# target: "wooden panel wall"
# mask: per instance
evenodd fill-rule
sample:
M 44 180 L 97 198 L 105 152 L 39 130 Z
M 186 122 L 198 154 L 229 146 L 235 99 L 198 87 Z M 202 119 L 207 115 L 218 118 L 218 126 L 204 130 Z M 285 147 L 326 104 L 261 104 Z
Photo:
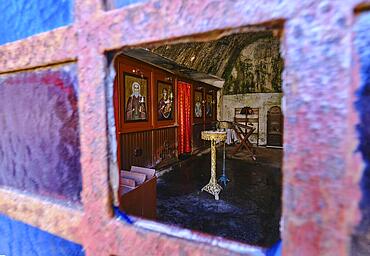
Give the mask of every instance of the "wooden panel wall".
M 154 167 L 160 164 L 163 165 L 177 157 L 176 131 L 177 127 L 166 128 L 121 134 L 121 140 L 122 150 L 121 148 L 122 169 L 126 170 L 130 170 L 131 166 L 133 165 L 145 167 Z
M 177 158 L 177 146 L 176 131 L 177 127 L 172 127 L 170 128 L 165 128 L 161 129 L 153 130 L 153 157 L 154 157 L 153 161 L 156 165 L 160 164 L 164 164 L 169 161 L 170 161 L 175 158 Z
M 122 147 L 121 149 L 122 169 L 126 170 L 130 170 L 131 166 L 133 165 L 145 167 L 152 167 L 152 142 L 151 144 L 152 137 L 152 133 L 151 129 L 146 131 L 127 133 L 121 134 L 121 143 Z
M 192 105 L 191 118 L 193 126 L 192 135 L 192 143 L 193 151 L 201 148 L 208 144 L 201 140 L 201 131 L 208 129 L 212 129 L 216 116 L 216 88 L 202 83 L 180 78 L 170 73 L 127 56 L 122 55 L 118 57 L 116 62 L 117 76 L 115 81 L 117 88 L 119 109 L 117 130 L 119 134 L 119 151 L 121 169 L 130 170 L 131 166 L 134 165 L 145 167 L 154 167 L 158 169 L 177 159 L 177 131 L 178 127 L 177 122 L 177 79 L 180 79 L 191 84 L 193 92 L 191 96 L 193 102 L 194 96 L 194 90 L 201 92 L 202 98 L 202 108 L 203 114 L 202 118 L 194 118 L 194 101 Z M 124 75 L 129 74 L 136 76 L 140 74 L 147 79 L 148 84 L 147 105 L 147 120 L 143 121 L 130 122 L 125 119 L 124 110 L 125 103 L 125 86 Z M 158 115 L 158 106 L 160 89 L 158 82 L 173 84 L 174 102 L 174 111 L 173 118 L 166 120 L 159 120 Z M 212 95 L 212 110 L 213 115 L 206 117 L 206 103 L 210 102 L 209 97 L 207 102 L 207 96 Z
M 197 82 L 193 84 L 193 97 L 194 101 L 192 105 L 193 128 L 192 133 L 192 140 L 193 152 L 206 147 L 209 147 L 209 143 L 202 140 L 201 137 L 201 132 L 205 130 L 212 130 L 216 128 L 217 110 L 217 91 L 214 87 L 201 83 Z M 200 92 L 202 96 L 202 118 L 196 118 L 194 112 L 195 107 L 196 93 L 198 96 Z M 209 95 L 212 95 L 212 101 L 211 105 L 212 109 L 212 116 L 206 116 L 206 106 L 208 99 L 207 99 Z
M 201 138 L 201 131 L 205 130 L 204 129 L 204 125 L 203 123 L 199 123 L 197 124 L 193 124 L 193 130 L 192 134 L 193 142 L 193 149 L 196 149 L 201 147 L 204 146 L 204 142 Z

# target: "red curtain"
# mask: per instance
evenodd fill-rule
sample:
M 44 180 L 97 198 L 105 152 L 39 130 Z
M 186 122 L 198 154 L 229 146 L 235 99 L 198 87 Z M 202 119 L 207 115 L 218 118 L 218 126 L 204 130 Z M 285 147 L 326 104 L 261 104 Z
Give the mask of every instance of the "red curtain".
M 178 154 L 188 153 L 192 152 L 191 151 L 191 84 L 186 83 L 178 80 L 178 113 L 179 117 L 178 119 L 179 123 L 178 136 Z

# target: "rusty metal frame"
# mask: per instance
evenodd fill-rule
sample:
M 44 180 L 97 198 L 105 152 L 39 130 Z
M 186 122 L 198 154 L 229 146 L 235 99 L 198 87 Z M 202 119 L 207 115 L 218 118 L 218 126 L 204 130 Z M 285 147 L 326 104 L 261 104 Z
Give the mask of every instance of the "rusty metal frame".
M 21 221 L 83 245 L 87 255 L 123 255 L 128 253 L 165 252 L 210 255 L 239 254 L 244 250 L 229 250 L 235 247 L 252 248 L 245 245 L 224 240 L 229 246 L 219 246 L 215 238 L 193 240 L 175 238 L 170 232 L 165 234 L 146 230 L 137 226 L 129 226 L 114 218 L 112 210 L 112 202 L 108 179 L 108 156 L 107 113 L 105 87 L 105 78 L 107 74 L 106 52 L 132 46 L 214 39 L 225 34 L 241 30 L 244 26 L 265 24 L 272 25 L 285 21 L 282 38 L 283 56 L 287 63 L 284 73 L 284 88 L 286 107 L 285 120 L 286 128 L 284 163 L 283 224 L 282 236 L 284 252 L 291 254 L 303 245 L 304 240 L 293 240 L 298 230 L 311 229 L 312 235 L 321 234 L 321 240 L 330 239 L 328 248 L 321 243 L 312 249 L 316 252 L 340 252 L 348 249 L 348 237 L 356 220 L 351 218 L 357 211 L 359 191 L 355 189 L 361 170 L 361 159 L 352 153 L 357 144 L 350 141 L 356 141 L 354 128 L 343 138 L 338 150 L 334 152 L 344 159 L 344 164 L 352 173 L 336 165 L 341 175 L 334 190 L 342 196 L 342 210 L 338 213 L 344 216 L 335 232 L 335 239 L 327 236 L 334 225 L 330 219 L 333 214 L 328 208 L 315 213 L 317 218 L 328 227 L 320 227 L 311 216 L 305 222 L 305 204 L 299 201 L 301 194 L 310 202 L 323 196 L 332 208 L 337 205 L 332 192 L 325 190 L 315 195 L 323 185 L 334 186 L 330 177 L 325 181 L 326 164 L 317 163 L 318 173 L 303 175 L 299 170 L 308 170 L 307 164 L 299 164 L 312 151 L 302 152 L 299 143 L 306 143 L 306 147 L 312 147 L 320 153 L 333 150 L 333 145 L 324 140 L 318 148 L 315 143 L 304 140 L 300 134 L 315 135 L 315 127 L 297 125 L 297 118 L 304 118 L 301 124 L 310 119 L 316 120 L 317 116 L 302 117 L 293 109 L 298 103 L 305 104 L 307 96 L 314 95 L 313 91 L 303 92 L 311 82 L 310 78 L 297 76 L 297 72 L 304 71 L 306 67 L 296 52 L 297 36 L 304 40 L 314 36 L 303 29 L 314 25 L 305 25 L 299 30 L 304 14 L 304 4 L 309 2 L 312 6 L 320 8 L 320 1 L 295 1 L 263 0 L 259 1 L 249 0 L 219 1 L 214 0 L 174 1 L 168 0 L 148 2 L 105 12 L 102 0 L 75 0 L 75 19 L 74 24 L 0 46 L 0 74 L 36 68 L 73 61 L 78 63 L 80 124 L 81 130 L 81 161 L 83 186 L 82 197 L 83 209 L 77 209 L 24 194 L 5 188 L 0 188 L 0 212 Z M 351 22 L 354 18 L 354 11 L 369 10 L 370 1 L 350 0 L 333 5 Z M 343 127 L 352 127 L 357 115 L 351 107 L 351 99 L 346 97 L 348 110 Z M 345 80 L 340 82 L 350 87 L 349 92 L 355 90 L 357 82 Z M 351 31 L 350 26 L 340 36 L 345 39 Z M 352 74 L 352 68 L 347 66 L 343 69 Z M 333 119 L 326 122 L 336 125 L 337 121 Z M 345 46 L 352 47 L 350 41 L 345 41 Z M 39 220 L 40 212 L 47 220 Z M 317 176 L 322 184 L 317 187 Z M 298 175 L 305 176 L 306 181 L 300 179 Z M 252 250 L 246 254 L 258 253 Z M 336 96 L 335 101 L 341 102 Z

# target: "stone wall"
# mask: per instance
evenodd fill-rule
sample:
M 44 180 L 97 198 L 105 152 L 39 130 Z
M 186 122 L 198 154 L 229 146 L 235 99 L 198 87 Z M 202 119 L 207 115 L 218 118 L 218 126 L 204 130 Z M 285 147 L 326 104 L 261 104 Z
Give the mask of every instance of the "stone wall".
M 249 94 L 226 95 L 223 96 L 223 102 L 221 112 L 222 120 L 227 121 L 233 121 L 234 117 L 234 108 L 241 108 L 247 106 L 254 108 L 259 108 L 259 136 L 258 145 L 266 145 L 267 141 L 267 112 L 271 107 L 276 106 L 281 106 L 282 93 L 247 93 Z M 256 138 L 251 138 L 253 143 Z
M 272 38 L 262 38 L 248 45 L 240 51 L 240 54 L 230 66 L 230 68 L 226 69 L 223 76 L 225 80 L 224 89 L 224 94 L 238 94 L 254 92 L 282 92 L 282 82 L 281 77 L 283 66 L 283 62 L 279 52 L 279 40 L 276 38 L 270 37 Z

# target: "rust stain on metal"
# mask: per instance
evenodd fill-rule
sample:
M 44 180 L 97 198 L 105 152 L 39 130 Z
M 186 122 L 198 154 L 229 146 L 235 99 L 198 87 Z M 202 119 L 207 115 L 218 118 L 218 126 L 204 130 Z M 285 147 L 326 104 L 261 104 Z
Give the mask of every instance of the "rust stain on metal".
M 0 73 L 42 66 L 77 58 L 80 90 L 79 102 L 81 133 L 81 159 L 83 182 L 82 198 L 84 213 L 80 222 L 80 213 L 70 213 L 69 217 L 79 224 L 78 237 L 70 237 L 72 231 L 63 230 L 64 221 L 47 216 L 48 207 L 56 207 L 44 203 L 37 206 L 13 205 L 8 214 L 46 230 L 45 222 L 28 221 L 43 213 L 54 233 L 82 243 L 88 255 L 126 254 L 145 255 L 151 254 L 234 255 L 230 251 L 208 244 L 169 237 L 156 232 L 145 231 L 140 228 L 126 225 L 113 219 L 108 179 L 108 164 L 105 87 L 106 63 L 104 52 L 129 46 L 182 39 L 197 39 L 197 35 L 219 30 L 224 30 L 279 20 L 285 20 L 282 36 L 283 56 L 285 61 L 284 90 L 286 105 L 285 111 L 284 162 L 283 228 L 282 233 L 284 255 L 345 255 L 350 245 L 350 235 L 358 220 L 358 204 L 360 197 L 358 182 L 361 165 L 358 155 L 354 154 L 357 140 L 353 121 L 358 119 L 352 106 L 354 89 L 359 85 L 350 79 L 352 72 L 351 41 L 353 10 L 362 1 L 350 0 L 343 2 L 309 0 L 300 2 L 284 0 L 242 1 L 217 1 L 213 0 L 181 1 L 151 1 L 141 5 L 104 12 L 100 1 L 96 0 L 76 1 L 76 22 L 70 27 L 62 28 L 0 47 Z M 1 203 L 8 206 L 11 199 L 3 199 Z M 18 211 L 23 211 L 27 214 L 14 215 Z M 21 199 L 14 195 L 15 201 Z

